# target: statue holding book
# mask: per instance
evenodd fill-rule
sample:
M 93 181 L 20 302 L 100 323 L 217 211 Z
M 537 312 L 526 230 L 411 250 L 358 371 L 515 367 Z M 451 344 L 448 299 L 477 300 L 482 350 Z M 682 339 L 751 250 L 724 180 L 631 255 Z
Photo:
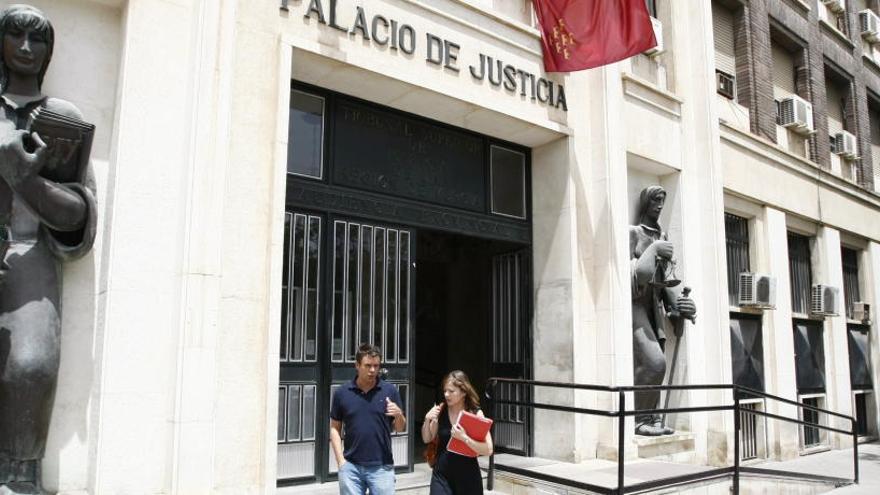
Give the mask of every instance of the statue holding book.
M 43 494 L 40 477 L 56 386 L 60 359 L 61 311 L 61 263 L 81 257 L 91 249 L 96 233 L 96 207 L 93 182 L 88 161 L 94 127 L 82 121 L 82 115 L 72 103 L 42 94 L 42 82 L 51 58 L 54 41 L 53 26 L 41 11 L 27 5 L 11 5 L 0 13 L 0 217 L 0 494 Z

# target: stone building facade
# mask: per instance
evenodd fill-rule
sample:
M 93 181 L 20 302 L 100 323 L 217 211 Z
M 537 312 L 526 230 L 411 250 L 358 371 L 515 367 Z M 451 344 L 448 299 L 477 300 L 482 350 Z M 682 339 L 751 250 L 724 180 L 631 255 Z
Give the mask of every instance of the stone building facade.
M 875 321 L 856 318 L 855 302 L 877 307 L 880 282 L 880 54 L 861 32 L 860 10 L 877 10 L 876 2 L 847 1 L 841 15 L 819 0 L 656 0 L 649 3 L 663 37 L 663 50 L 604 67 L 570 74 L 545 74 L 529 0 L 33 0 L 56 24 L 56 50 L 44 91 L 74 102 L 98 128 L 93 153 L 102 223 L 93 253 L 65 267 L 62 368 L 43 476 L 46 486 L 65 494 L 284 493 L 284 485 L 333 481 L 335 468 L 328 456 L 326 419 L 332 388 L 352 377 L 349 345 L 367 339 L 385 347 L 389 379 L 406 392 L 410 431 L 394 439 L 398 468 L 407 472 L 420 457 L 416 430 L 443 372 L 462 366 L 480 387 L 492 375 L 608 385 L 632 384 L 633 366 L 628 229 L 640 189 L 658 183 L 669 192 L 661 222 L 675 245 L 678 271 L 699 307 L 696 324 L 687 326 L 681 346 L 676 382 L 723 383 L 756 378 L 768 393 L 863 417 L 866 438 L 877 434 L 877 367 L 861 374 L 858 353 L 880 363 Z M 574 461 L 644 454 L 630 424 L 621 454 L 613 420 L 542 411 L 522 415 L 508 410 L 502 444 L 515 453 Z M 684 436 L 671 447 L 691 462 L 722 464 L 732 459 L 733 416 L 715 411 L 671 418 Z M 787 459 L 819 449 L 847 447 L 849 439 L 770 422 L 756 427 L 762 439 L 756 456 Z M 767 308 L 738 304 L 740 271 L 774 277 L 775 302 Z M 818 284 L 839 289 L 835 315 L 820 316 L 793 303 L 804 291 L 801 269 L 811 274 L 806 289 Z M 617 406 L 612 394 L 538 391 L 536 399 L 612 410 Z M 777 107 L 793 95 L 811 104 L 812 133 L 777 117 Z M 672 404 L 723 404 L 729 393 L 698 391 L 672 396 Z M 853 134 L 857 151 L 839 155 L 836 135 Z M 734 77 L 732 99 L 721 94 L 717 70 Z M 760 402 L 768 412 L 797 417 L 797 408 Z M 744 358 L 753 364 L 747 377 L 735 372 Z M 801 386 L 818 372 L 823 386 Z

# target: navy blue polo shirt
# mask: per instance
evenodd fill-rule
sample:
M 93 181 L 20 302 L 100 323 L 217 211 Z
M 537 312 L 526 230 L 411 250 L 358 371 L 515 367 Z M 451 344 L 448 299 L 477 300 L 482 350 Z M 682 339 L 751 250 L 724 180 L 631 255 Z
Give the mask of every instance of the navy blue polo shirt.
M 346 460 L 358 465 L 393 465 L 391 438 L 394 417 L 386 416 L 386 397 L 403 409 L 399 392 L 395 386 L 378 378 L 375 386 L 369 391 L 365 393 L 357 387 L 356 378 L 338 387 L 333 396 L 330 413 L 331 419 L 342 422 L 345 428 L 344 449 L 343 455 Z

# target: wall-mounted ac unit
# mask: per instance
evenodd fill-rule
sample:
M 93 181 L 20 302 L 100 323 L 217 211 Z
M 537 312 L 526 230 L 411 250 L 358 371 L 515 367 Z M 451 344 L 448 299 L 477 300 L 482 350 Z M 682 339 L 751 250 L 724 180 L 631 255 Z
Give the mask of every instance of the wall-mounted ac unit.
M 838 309 L 839 297 L 839 288 L 820 284 L 816 284 L 812 286 L 811 309 L 811 314 L 818 316 L 837 316 L 839 313 Z
M 814 130 L 812 105 L 803 99 L 794 95 L 781 99 L 779 107 L 779 115 L 780 125 L 788 128 L 800 134 L 811 134 Z
M 716 69 L 716 73 L 717 93 L 730 99 L 735 99 L 736 85 L 736 80 L 734 75 Z
M 664 50 L 662 27 L 662 22 L 655 18 L 656 17 L 651 17 L 652 24 L 654 33 L 657 43 L 655 47 L 650 48 L 644 52 L 647 55 L 652 56 L 656 56 L 662 54 Z
M 864 39 L 870 43 L 875 43 L 880 41 L 880 18 L 871 10 L 867 9 L 859 12 L 859 23 L 861 35 Z
M 856 137 L 851 133 L 846 131 L 843 131 L 836 133 L 835 138 L 836 149 L 835 153 L 848 160 L 852 160 L 857 158 L 857 142 Z
M 830 10 L 835 13 L 840 13 L 845 11 L 845 0 L 823 0 L 823 2 L 828 8 Z
M 853 305 L 853 319 L 860 321 L 865 324 L 871 324 L 870 304 L 865 302 L 855 302 Z
M 776 278 L 768 275 L 764 275 L 746 272 L 739 273 L 738 294 L 738 305 L 743 306 L 767 309 L 775 309 Z

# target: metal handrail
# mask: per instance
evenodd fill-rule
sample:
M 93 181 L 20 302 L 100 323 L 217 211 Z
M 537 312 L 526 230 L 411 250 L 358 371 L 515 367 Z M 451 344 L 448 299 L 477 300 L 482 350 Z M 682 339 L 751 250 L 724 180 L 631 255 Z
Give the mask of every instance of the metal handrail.
M 774 474 L 808 479 L 803 473 L 753 468 L 741 468 L 740 463 L 740 415 L 743 410 L 740 405 L 740 394 L 750 395 L 776 401 L 812 411 L 849 420 L 851 427 L 850 431 L 747 408 L 747 413 L 853 436 L 853 479 L 847 479 L 810 475 L 809 479 L 820 479 L 838 484 L 859 483 L 858 454 L 858 434 L 856 422 L 854 417 L 797 402 L 754 389 L 733 384 L 604 386 L 600 385 L 542 381 L 497 377 L 492 377 L 487 381 L 485 396 L 490 403 L 493 417 L 497 417 L 497 405 L 505 405 L 618 418 L 617 488 L 611 488 L 544 475 L 511 466 L 502 466 L 504 470 L 560 484 L 573 486 L 599 493 L 620 495 L 645 489 L 666 487 L 686 482 L 733 475 L 733 494 L 739 495 L 740 474 Z M 624 482 L 625 462 L 624 455 L 625 417 L 640 414 L 699 412 L 734 411 L 734 465 L 691 474 L 664 478 L 626 486 Z M 549 404 L 531 401 L 496 400 L 494 390 L 499 383 L 523 386 L 561 388 L 572 390 L 585 390 L 618 394 L 618 410 L 606 410 Z M 625 392 L 656 391 L 669 391 L 673 390 L 731 390 L 734 405 L 704 406 L 627 410 Z M 489 458 L 488 489 L 493 490 L 495 466 L 494 452 Z

